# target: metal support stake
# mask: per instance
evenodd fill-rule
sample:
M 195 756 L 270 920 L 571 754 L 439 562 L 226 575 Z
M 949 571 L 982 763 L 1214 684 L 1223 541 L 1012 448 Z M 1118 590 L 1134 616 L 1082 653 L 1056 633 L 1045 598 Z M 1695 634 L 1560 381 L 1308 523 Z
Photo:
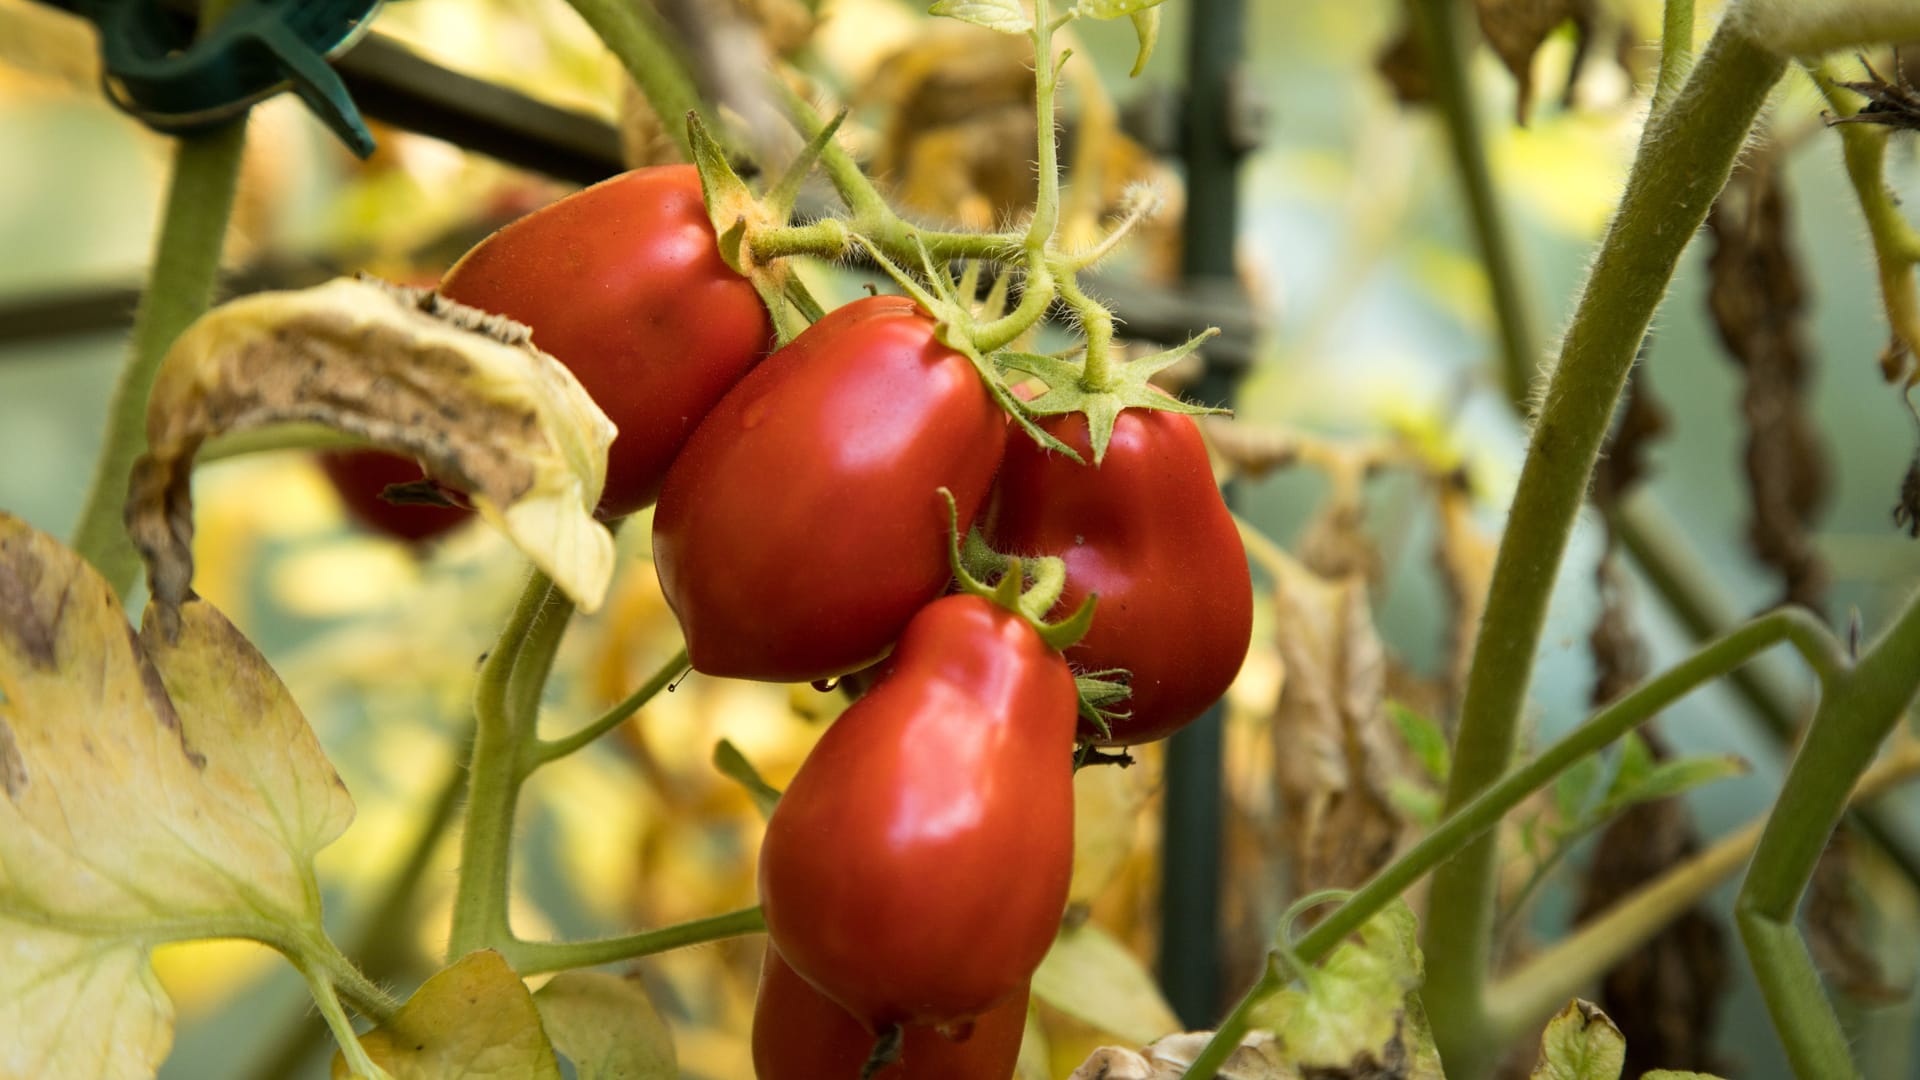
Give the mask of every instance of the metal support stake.
M 1220 926 L 1222 874 L 1222 709 L 1219 704 L 1170 739 L 1167 754 L 1162 864 L 1160 978 L 1170 1004 L 1188 1029 L 1212 1028 L 1222 1005 Z M 1238 222 L 1237 164 L 1247 147 L 1244 105 L 1238 84 L 1244 26 L 1245 0 L 1193 0 L 1189 5 L 1187 83 L 1183 122 L 1187 193 L 1181 268 L 1189 294 L 1214 294 L 1243 309 L 1248 302 L 1236 271 L 1234 253 Z M 1209 404 L 1230 404 L 1242 367 L 1212 358 L 1190 396 Z

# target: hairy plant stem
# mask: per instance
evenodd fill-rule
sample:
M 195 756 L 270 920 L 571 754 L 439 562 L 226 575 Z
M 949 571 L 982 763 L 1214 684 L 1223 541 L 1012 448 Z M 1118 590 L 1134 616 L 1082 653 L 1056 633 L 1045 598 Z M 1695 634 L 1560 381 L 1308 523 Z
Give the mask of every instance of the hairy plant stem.
M 749 908 L 640 933 L 590 941 L 549 943 L 514 940 L 505 944 L 502 951 L 509 964 L 521 975 L 531 975 L 613 963 L 689 946 L 765 931 L 765 924 L 760 907 Z
M 556 648 L 572 605 L 544 573 L 533 573 L 494 649 L 484 661 L 476 684 L 474 745 L 469 768 L 469 795 L 448 952 L 449 963 L 480 948 L 499 947 L 512 939 L 507 912 L 511 866 L 511 846 L 526 749 L 533 737 L 534 716 L 522 708 L 528 680 L 521 672 L 523 663 L 538 671 L 542 684 L 553 655 L 535 656 L 536 640 L 549 650 Z
M 625 699 L 579 730 L 567 736 L 547 741 L 537 741 L 529 757 L 527 771 L 576 752 L 615 728 L 630 717 L 689 670 L 687 653 L 684 646 L 644 684 Z
M 627 0 L 567 0 L 573 8 L 620 61 L 680 151 L 683 160 L 692 161 L 691 145 L 684 121 L 689 112 L 703 112 L 701 98 L 673 42 L 650 5 L 632 3 Z
M 1060 67 L 1052 52 L 1053 25 L 1050 0 L 1034 0 L 1034 26 L 1031 36 L 1034 52 L 1037 147 L 1036 165 L 1038 181 L 1034 211 L 1027 230 L 1026 249 L 1035 260 L 1044 258 L 1058 227 L 1060 207 L 1060 180 L 1057 156 L 1057 127 L 1055 107 Z
M 1663 27 L 1660 43 L 1660 61 L 1651 108 L 1655 113 L 1664 109 L 1681 87 L 1693 59 L 1695 8 L 1694 0 L 1666 0 L 1663 13 Z
M 1560 359 L 1545 392 L 1498 555 L 1465 694 L 1447 798 L 1450 813 L 1465 805 L 1505 772 L 1512 755 L 1552 588 L 1602 440 L 1634 356 L 1684 249 L 1724 184 L 1745 137 L 1786 62 L 1744 35 L 1738 17 L 1729 17 L 1711 40 L 1672 108 L 1652 117 L 1627 186 L 1565 340 Z M 1435 873 L 1426 931 L 1431 1017 L 1450 1076 L 1471 1080 L 1487 1075 L 1500 1049 L 1489 1041 L 1483 1005 L 1493 921 L 1493 844 L 1483 836 Z
M 1851 671 L 1823 679 L 1824 694 L 1771 813 L 1735 907 L 1736 920 L 1788 1058 L 1798 1076 L 1832 1076 L 1851 1068 L 1848 1044 L 1793 917 L 1852 789 L 1885 739 L 1905 714 L 1920 687 L 1920 593 L 1915 593 L 1892 626 Z
M 240 171 L 246 124 L 245 118 L 208 132 L 178 138 L 172 174 L 148 283 L 135 316 L 127 360 L 114 389 L 105 437 L 71 546 L 99 571 L 116 593 L 124 597 L 138 579 L 140 562 L 124 527 L 123 510 L 133 463 L 147 448 L 146 408 L 152 385 L 166 353 L 182 331 L 211 307 L 217 284 L 220 256 Z
M 334 987 L 325 974 L 303 969 L 302 973 L 306 979 L 313 998 L 328 1027 L 332 1032 L 351 1075 L 362 1080 L 391 1080 L 390 1076 L 368 1056 L 343 1009 Z
M 1767 648 L 1786 640 L 1817 670 L 1828 676 L 1844 670 L 1845 660 L 1838 642 L 1824 625 L 1801 609 L 1781 609 L 1763 616 L 1723 636 L 1659 676 L 1618 699 L 1530 761 L 1514 769 L 1452 813 L 1421 840 L 1377 874 L 1293 944 L 1292 956 L 1304 966 L 1324 959 L 1340 941 L 1358 929 L 1415 882 L 1497 826 L 1504 815 L 1576 763 L 1638 727 L 1694 689 L 1736 669 Z M 1266 976 L 1239 1002 L 1220 1032 L 1186 1073 L 1187 1080 L 1209 1080 L 1244 1034 L 1246 1025 L 1228 1026 L 1237 1018 L 1243 1021 L 1262 1000 L 1278 989 Z
M 1852 123 L 1838 125 L 1846 168 L 1868 228 L 1874 251 L 1885 311 L 1895 339 L 1920 358 L 1920 289 L 1916 288 L 1915 264 L 1920 262 L 1920 233 L 1907 221 L 1885 179 L 1885 160 L 1891 129 L 1875 125 Z M 1837 72 L 1828 64 L 1813 71 L 1814 79 L 1834 112 L 1843 119 L 1858 115 L 1860 104 L 1856 94 L 1836 84 Z
M 1409 0 L 1409 12 L 1426 54 L 1435 97 L 1488 282 L 1500 344 L 1500 382 L 1511 402 L 1525 403 L 1539 362 L 1530 312 L 1504 215 L 1500 211 L 1488 164 L 1480 121 L 1473 97 L 1468 65 L 1467 42 L 1461 31 L 1462 5 L 1455 0 Z

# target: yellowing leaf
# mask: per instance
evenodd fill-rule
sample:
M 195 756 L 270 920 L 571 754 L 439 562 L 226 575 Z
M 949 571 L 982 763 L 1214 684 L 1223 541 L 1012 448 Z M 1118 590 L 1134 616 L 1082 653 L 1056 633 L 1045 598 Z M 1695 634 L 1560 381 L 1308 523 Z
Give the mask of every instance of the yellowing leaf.
M 1421 1080 L 1440 1080 L 1440 1064 L 1417 992 L 1423 980 L 1422 960 L 1417 945 L 1418 923 L 1405 901 L 1397 901 L 1364 925 L 1357 941 L 1349 939 L 1336 948 L 1305 983 L 1284 989 L 1256 1010 L 1256 1024 L 1274 1031 L 1282 1060 L 1301 1071 L 1367 1075 L 1376 1071 Z
M 577 1080 L 671 1080 L 678 1075 L 671 1033 L 658 1015 L 642 986 L 635 980 L 600 972 L 567 972 L 553 979 L 533 997 L 545 1028 L 555 1047 L 572 1062 Z
M 1073 871 L 1069 894 L 1071 901 L 1091 902 L 1099 898 L 1136 852 L 1141 811 L 1162 780 L 1157 760 L 1140 760 L 1126 768 L 1104 767 L 1084 768 L 1075 773 L 1073 785 L 1075 797 Z
M 1108 19 L 1141 12 L 1155 7 L 1164 0 L 1078 0 L 1074 9 L 1081 15 L 1098 19 Z
M 353 804 L 289 695 L 260 655 L 218 612 L 199 600 L 182 606 L 171 637 L 151 618 L 136 637 L 107 584 L 72 552 L 16 519 L 0 513 L 0 1057 L 0 1075 L 75 1078 L 151 1075 L 171 1043 L 172 1008 L 147 961 L 150 948 L 167 941 L 227 937 L 285 940 L 319 933 L 320 901 L 311 858 L 346 828 Z
M 1532 1080 L 1618 1080 L 1625 1064 L 1625 1038 L 1610 1018 L 1596 1005 L 1576 998 L 1549 1022 L 1543 1035 L 1539 1062 L 1531 1074 Z
M 929 8 L 929 14 L 942 15 L 997 31 L 1014 34 L 1025 33 L 1033 28 L 1032 20 L 1018 0 L 939 0 Z
M 1111 1047 L 1098 1049 L 1068 1080 L 1180 1080 L 1212 1036 L 1209 1031 L 1169 1035 L 1139 1052 Z M 1288 1069 L 1277 1059 L 1272 1035 L 1255 1031 L 1233 1051 L 1216 1074 L 1219 1080 L 1294 1080 L 1299 1074 Z
M 526 327 L 453 304 L 431 292 L 345 279 L 302 291 L 258 294 L 223 304 L 193 324 L 174 342 L 158 373 L 147 408 L 150 449 L 134 469 L 127 514 L 129 532 L 148 563 L 155 598 L 166 613 L 189 597 L 193 570 L 191 474 L 194 456 L 207 438 L 287 423 L 321 424 L 420 460 L 433 478 L 468 495 L 481 516 L 500 529 L 586 612 L 598 608 L 611 578 L 615 552 L 610 532 L 593 518 L 615 429 L 566 368 L 531 345 Z
M 1136 1044 L 1143 1044 L 1180 1027 L 1154 980 L 1133 954 L 1106 932 L 1089 923 L 1062 930 L 1032 978 L 1032 996 L 1098 1029 Z
M 430 978 L 386 1024 L 360 1038 L 369 1057 L 395 1080 L 560 1080 L 561 1074 L 531 994 L 497 952 L 484 950 L 472 953 Z M 331 1072 L 335 1080 L 346 1080 L 351 1074 L 342 1056 L 336 1054 Z

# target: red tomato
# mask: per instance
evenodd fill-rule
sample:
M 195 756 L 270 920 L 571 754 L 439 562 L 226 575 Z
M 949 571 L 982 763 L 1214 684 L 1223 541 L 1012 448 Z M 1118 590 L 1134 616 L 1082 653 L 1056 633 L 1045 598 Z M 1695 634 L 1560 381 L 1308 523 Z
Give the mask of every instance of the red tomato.
M 1081 464 L 1020 438 L 1009 447 L 984 532 L 997 549 L 1018 554 L 1063 556 L 1068 582 L 1055 614 L 1072 611 L 1089 592 L 1100 598 L 1089 634 L 1064 654 L 1081 671 L 1123 667 L 1132 672 L 1129 716 L 1116 722 L 1107 745 L 1130 745 L 1165 737 L 1197 717 L 1224 693 L 1242 666 L 1249 646 L 1252 616 L 1251 580 L 1243 546 L 1213 478 L 1201 436 L 1191 417 L 1164 411 L 1131 408 L 1121 411 L 1102 465 Z M 1072 414 L 1044 420 L 1041 426 L 1092 462 L 1085 416 Z M 1097 736 L 1092 725 L 1083 723 L 1083 735 Z
M 466 254 L 448 273 L 439 291 L 460 303 L 511 317 L 532 327 L 534 344 L 565 364 L 619 430 L 609 455 L 607 484 L 598 510 L 603 517 L 619 517 L 652 503 L 668 465 L 704 416 L 774 344 L 771 322 L 752 285 L 724 264 L 702 201 L 698 175 L 691 165 L 637 169 L 571 195 L 499 230 Z
M 350 450 L 318 454 L 318 463 L 331 481 L 349 516 L 368 530 L 413 543 L 426 541 L 475 518 L 465 509 L 427 505 L 408 505 L 389 502 L 380 496 L 388 486 L 420 481 L 424 474 L 418 463 L 408 458 L 378 450 Z
M 836 720 L 808 757 L 770 819 L 758 864 L 761 899 L 772 942 L 800 975 L 872 1030 L 894 1023 L 937 1027 L 965 1023 L 1001 1005 L 1024 987 L 1058 931 L 1072 868 L 1073 800 L 1071 767 L 1077 698 L 1070 668 L 1021 617 L 975 595 L 955 595 L 933 602 L 910 622 L 878 683 Z
M 694 669 L 711 675 L 797 682 L 830 678 L 862 667 L 880 656 L 919 609 L 939 595 L 949 583 L 947 505 L 937 490 L 951 489 L 965 529 L 982 506 L 1006 444 L 1006 419 L 968 359 L 936 341 L 932 320 L 908 298 L 882 296 L 862 299 L 831 312 L 756 369 L 710 413 L 667 474 L 654 520 L 653 555 L 666 598 L 680 621 Z
M 794 972 L 771 945 L 765 952 L 752 1029 L 752 1049 L 756 1080 L 856 1080 L 874 1048 L 876 1036 Z M 951 1040 L 928 1027 L 905 1027 L 900 1061 L 876 1073 L 874 1080 L 1008 1080 L 1015 1070 L 1025 1026 L 1029 994 L 1024 989 L 980 1017 L 963 1040 Z

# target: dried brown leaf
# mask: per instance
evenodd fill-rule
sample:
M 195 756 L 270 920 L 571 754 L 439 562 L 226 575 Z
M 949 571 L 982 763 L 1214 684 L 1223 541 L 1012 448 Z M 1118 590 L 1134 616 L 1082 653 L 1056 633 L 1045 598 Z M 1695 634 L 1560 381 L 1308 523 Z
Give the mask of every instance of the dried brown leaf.
M 1738 173 L 1716 202 L 1708 222 L 1715 241 L 1710 261 L 1709 307 L 1724 345 L 1747 379 L 1742 402 L 1748 434 L 1745 458 L 1752 509 L 1748 540 L 1759 559 L 1778 570 L 1785 584 L 1782 600 L 1819 610 L 1825 597 L 1829 574 L 1809 531 L 1828 494 L 1826 452 L 1810 412 L 1808 399 L 1815 358 L 1805 342 L 1806 297 L 1797 258 L 1790 245 L 1792 222 L 1780 170 L 1750 167 Z
M 1583 27 L 1591 17 L 1591 0 L 1474 0 L 1482 31 L 1491 47 L 1513 74 L 1518 84 L 1517 117 L 1524 124 L 1533 101 L 1532 64 L 1535 53 L 1550 34 L 1569 19 L 1581 20 Z
M 505 533 L 585 611 L 598 607 L 611 578 L 614 555 L 611 533 L 593 517 L 615 429 L 566 368 L 530 344 L 527 327 L 451 303 L 431 292 L 345 279 L 297 292 L 255 294 L 220 306 L 190 326 L 169 350 L 150 394 L 147 416 L 149 451 L 135 464 L 126 513 L 129 533 L 146 560 L 162 620 L 191 595 L 193 522 L 190 478 L 195 455 L 208 438 L 281 424 L 319 423 L 419 460 L 434 479 L 469 496 L 478 512 Z
M 1908 989 L 1892 985 L 1884 973 L 1871 941 L 1852 867 L 1853 833 L 1844 823 L 1836 829 L 1816 866 L 1807 897 L 1806 912 L 1808 947 L 1831 986 L 1849 998 L 1859 1002 L 1886 1006 L 1906 1000 Z
M 1450 613 L 1447 625 L 1447 649 L 1450 660 L 1447 671 L 1450 700 L 1457 703 L 1464 692 L 1465 681 L 1491 581 L 1499 540 L 1474 519 L 1471 494 L 1463 475 L 1455 474 L 1437 485 L 1435 493 L 1439 523 L 1433 560 L 1440 571 Z
M 1600 1001 L 1626 1038 L 1626 1076 L 1638 1076 L 1655 1066 L 1714 1073 L 1725 1065 L 1714 1051 L 1712 1035 L 1730 980 L 1725 934 L 1715 917 L 1698 905 L 1681 914 L 1660 933 L 1607 972 L 1602 981 Z M 1697 852 L 1700 839 L 1684 803 L 1676 797 L 1637 804 L 1620 814 L 1602 833 L 1586 875 L 1575 919 L 1576 925 L 1600 914 Z M 1649 732 L 1648 742 L 1657 760 L 1667 757 L 1663 747 Z
M 1369 616 L 1366 581 L 1356 575 L 1328 581 L 1289 560 L 1275 587 L 1277 642 L 1285 677 L 1273 720 L 1277 782 L 1284 811 L 1294 896 L 1326 888 L 1356 888 L 1391 857 L 1406 827 L 1388 794 L 1394 772 L 1404 767 L 1404 750 L 1385 710 L 1386 655 Z

